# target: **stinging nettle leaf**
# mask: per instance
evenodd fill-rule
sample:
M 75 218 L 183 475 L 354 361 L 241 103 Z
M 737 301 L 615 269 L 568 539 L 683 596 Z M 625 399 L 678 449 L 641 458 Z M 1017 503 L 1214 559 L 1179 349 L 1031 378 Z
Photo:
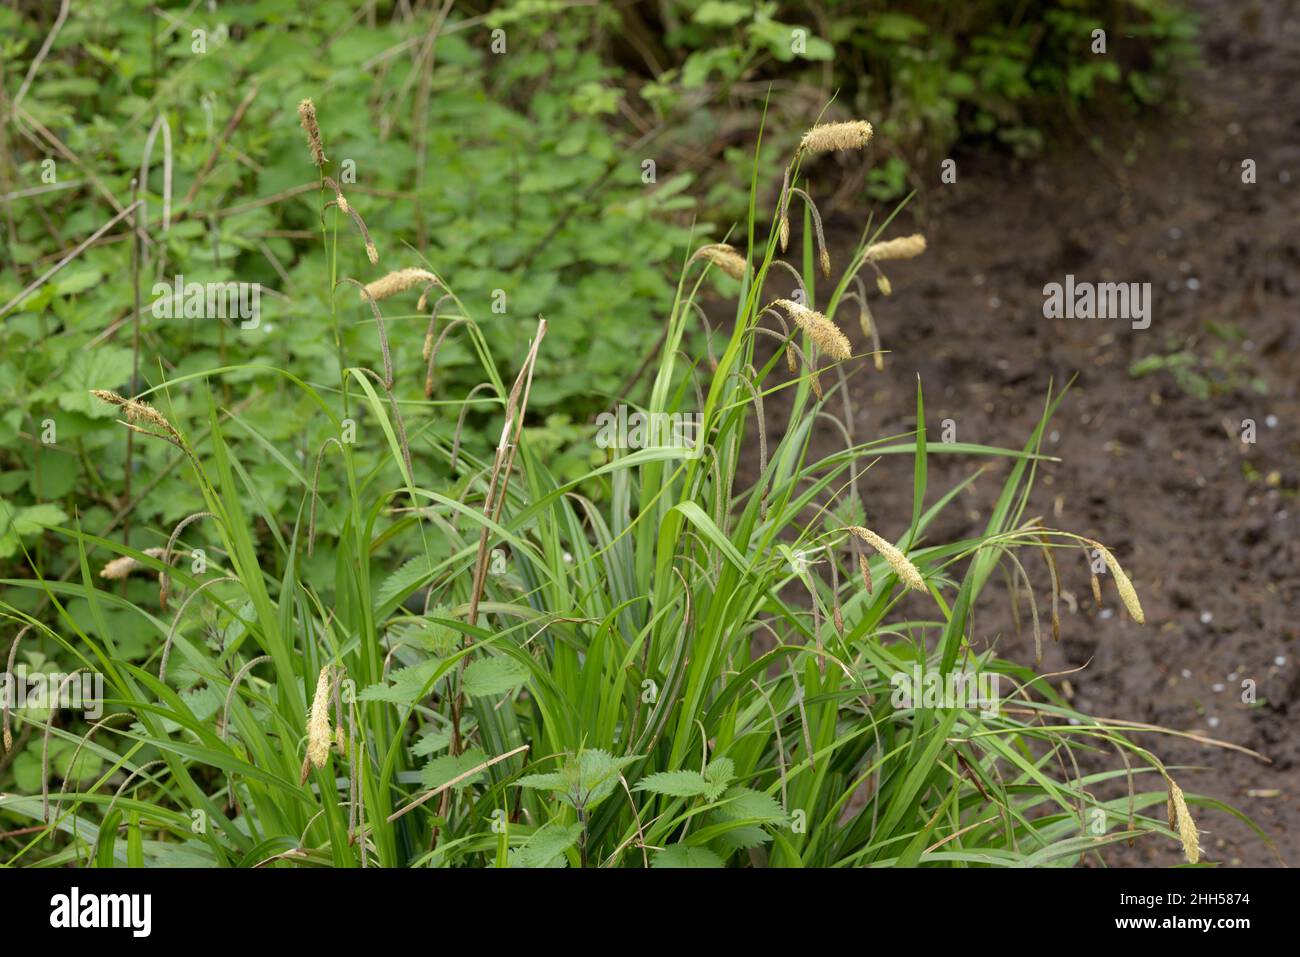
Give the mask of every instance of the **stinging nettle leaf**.
M 494 696 L 513 692 L 524 684 L 528 678 L 528 671 L 526 667 L 513 659 L 502 656 L 480 658 L 470 663 L 465 670 L 463 677 L 463 684 L 466 693 L 471 696 Z

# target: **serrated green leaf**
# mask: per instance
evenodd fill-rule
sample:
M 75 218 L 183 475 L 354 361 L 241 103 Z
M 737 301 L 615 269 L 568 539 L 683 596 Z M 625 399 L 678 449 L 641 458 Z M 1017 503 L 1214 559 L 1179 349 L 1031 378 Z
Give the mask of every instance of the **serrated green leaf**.
M 711 790 L 712 785 L 698 772 L 687 770 L 679 770 L 654 773 L 642 779 L 635 785 L 634 790 L 645 791 L 666 796 L 683 798 L 703 796 Z
M 434 759 L 427 763 L 421 771 L 421 783 L 424 788 L 429 789 L 437 788 L 481 764 L 487 760 L 484 752 L 478 748 L 471 748 L 459 755 L 445 755 Z M 474 783 L 483 777 L 484 771 L 480 771 L 455 784 L 452 790 L 458 790 Z
M 746 787 L 736 786 L 727 790 L 724 796 L 724 802 L 716 808 L 716 812 L 720 817 L 730 820 L 750 820 L 762 823 L 783 823 L 787 818 L 785 811 L 772 796 Z
M 652 868 L 722 868 L 725 862 L 714 852 L 704 847 L 692 847 L 679 843 L 670 845 L 655 854 L 651 864 Z
M 563 825 L 551 822 L 538 829 L 523 845 L 509 851 L 509 863 L 511 867 L 536 868 L 564 867 L 568 864 L 564 853 L 577 842 L 582 833 L 582 825 L 578 823 Z
M 473 660 L 466 668 L 463 677 L 464 691 L 471 696 L 494 696 L 512 692 L 524 684 L 528 678 L 527 668 L 514 659 L 503 656 L 495 656 Z

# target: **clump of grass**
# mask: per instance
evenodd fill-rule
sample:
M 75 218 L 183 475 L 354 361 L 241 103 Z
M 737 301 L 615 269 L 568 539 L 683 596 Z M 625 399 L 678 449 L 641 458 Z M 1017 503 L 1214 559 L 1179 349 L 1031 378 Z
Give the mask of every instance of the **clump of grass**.
M 195 499 L 228 569 L 168 569 L 186 595 L 177 609 L 139 607 L 102 591 L 84 556 L 92 544 L 137 562 L 146 555 L 71 528 L 82 575 L 56 589 L 39 576 L 14 585 L 46 594 L 57 620 L 48 623 L 1 599 L 4 614 L 102 669 L 112 712 L 83 735 L 49 720 L 39 726 L 46 739 L 93 745 L 112 768 L 90 782 L 46 773 L 41 795 L 0 795 L 0 811 L 40 823 L 15 858 L 52 865 L 163 861 L 171 850 L 216 866 L 1041 866 L 1074 862 L 1145 834 L 1175 836 L 1193 863 L 1202 855 L 1185 799 L 1155 754 L 1130 737 L 1153 729 L 1089 717 L 1046 692 L 1030 669 L 973 650 L 970 629 L 985 583 L 1000 564 L 1029 579 L 1015 552 L 1097 544 L 1024 517 L 1045 431 L 1062 398 L 1055 391 L 1021 449 L 962 445 L 948 452 L 1009 463 L 988 527 L 963 542 L 930 541 L 936 520 L 975 476 L 937 494 L 930 488 L 924 404 L 918 385 L 915 431 L 860 439 L 853 432 L 847 378 L 860 368 L 834 316 L 862 270 L 924 244 L 865 235 L 826 303 L 764 300 L 762 286 L 786 237 L 788 197 L 799 185 L 798 156 L 865 145 L 871 128 L 866 123 L 814 127 L 799 146 L 771 220 L 744 224 L 754 246 L 698 253 L 742 282 L 736 320 L 705 381 L 681 345 L 698 322 L 700 277 L 680 281 L 651 377 L 624 399 L 652 416 L 698 416 L 698 444 L 612 448 L 582 474 L 559 474 L 527 418 L 545 321 L 521 354 L 495 357 L 449 276 L 437 305 L 454 301 L 461 312 L 424 351 L 429 370 L 449 329 L 463 331 L 485 381 L 460 403 L 398 403 L 395 368 L 376 300 L 432 282 L 430 273 L 405 270 L 369 289 L 357 279 L 330 277 L 334 320 L 340 326 L 338 283 L 357 285 L 378 322 L 385 374 L 340 359 L 340 381 L 327 387 L 285 375 L 338 435 L 345 420 L 367 424 L 356 441 L 326 440 L 309 481 L 288 455 L 267 458 L 303 496 L 298 511 L 267 509 L 230 450 L 214 401 L 202 458 L 190 449 Z M 1014 690 L 995 712 L 892 702 L 896 680 L 920 668 L 944 678 L 962 669 L 1011 677 Z M 913 461 L 913 511 L 890 521 L 903 530 L 895 545 L 867 527 L 857 486 L 873 459 L 902 454 Z M 112 628 L 87 628 L 110 610 L 156 638 L 158 672 L 116 661 Z M 129 424 L 189 448 L 185 434 L 145 402 L 96 393 L 124 410 Z M 1078 772 L 1074 753 L 1103 743 L 1122 757 L 1126 795 L 1097 797 L 1116 771 Z M 469 406 L 489 408 L 502 425 L 497 443 L 460 442 Z M 764 423 L 766 393 L 791 388 L 791 416 L 779 437 Z M 1107 550 L 1100 549 L 1135 622 L 1144 620 L 1134 587 Z M 814 427 L 828 423 L 846 436 L 842 450 L 813 455 Z M 838 362 L 836 384 L 822 392 L 812 348 Z M 804 233 L 803 295 L 814 289 L 814 236 Z M 807 371 L 793 382 L 775 382 L 782 351 Z M 313 109 L 302 113 L 314 159 L 325 162 Z M 756 432 L 761 452 L 757 475 L 742 455 Z M 317 543 L 318 505 L 338 534 Z M 420 452 L 417 471 L 404 421 L 409 415 Z M 1099 812 L 1110 828 L 1100 835 L 1084 825 Z M 201 835 L 190 829 L 195 809 L 211 824 Z M 756 346 L 767 336 L 779 344 L 769 359 Z M 157 388 L 192 387 L 192 376 Z M 1063 585 L 1050 561 L 1053 596 Z M 1168 822 L 1149 813 L 1167 802 Z

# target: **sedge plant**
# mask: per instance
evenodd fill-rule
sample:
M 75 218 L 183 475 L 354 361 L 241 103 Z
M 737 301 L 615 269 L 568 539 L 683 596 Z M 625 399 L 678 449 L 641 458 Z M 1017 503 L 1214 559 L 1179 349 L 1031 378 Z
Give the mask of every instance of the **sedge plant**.
M 65 724 L 54 709 L 7 712 L 6 723 L 43 740 L 40 792 L 0 794 L 0 818 L 26 824 L 4 863 L 42 865 L 649 867 L 1043 866 L 1072 864 L 1108 845 L 1150 834 L 1181 843 L 1190 862 L 1202 853 L 1189 805 L 1213 803 L 1182 791 L 1137 735 L 1153 728 L 1079 714 L 1030 668 L 975 650 L 972 612 L 999 567 L 1028 583 L 1030 561 L 1049 570 L 1053 630 L 1061 585 L 1081 547 L 1103 555 L 1130 616 L 1144 620 L 1136 591 L 1109 550 L 1028 515 L 1043 433 L 1063 395 L 1051 393 L 1021 449 L 928 442 L 919 384 L 914 432 L 877 438 L 854 435 L 846 383 L 881 354 L 855 356 L 834 318 L 856 300 L 865 334 L 879 342 L 860 275 L 893 258 L 921 254 L 923 239 L 885 239 L 889 221 L 870 228 L 820 309 L 816 285 L 832 268 L 801 166 L 819 152 L 860 148 L 872 135 L 867 123 L 816 126 L 793 153 L 775 210 L 759 216 L 760 136 L 742 239 L 689 252 L 638 412 L 697 425 L 691 441 L 624 443 L 576 479 L 553 475 L 526 421 L 548 322 L 540 318 L 520 356 L 492 356 L 475 314 L 431 264 L 413 262 L 369 285 L 338 274 L 359 233 L 372 262 L 378 254 L 360 214 L 331 178 L 314 107 L 300 112 L 322 183 L 321 237 L 332 266 L 339 379 L 320 383 L 281 369 L 285 385 L 309 397 L 332 436 L 307 463 L 287 455 L 211 397 L 206 422 L 171 422 L 167 395 L 206 387 L 234 368 L 177 376 L 134 398 L 105 393 L 140 441 L 169 441 L 194 490 L 194 513 L 147 551 L 66 527 L 80 566 L 67 582 L 42 573 L 4 585 L 43 594 L 49 615 L 12 600 L 1 605 L 14 629 L 55 644 L 75 667 L 104 676 L 104 716 L 80 726 Z M 1011 465 L 983 534 L 961 541 L 931 542 L 928 530 L 972 479 L 934 493 L 927 466 L 931 454 L 1006 458 Z M 914 462 L 911 514 L 873 514 L 861 492 L 880 456 L 905 456 Z M 462 399 L 430 399 L 439 348 L 462 341 L 481 367 L 484 384 Z M 280 472 L 296 511 L 271 510 L 227 440 L 233 429 L 250 438 Z M 428 369 L 393 369 L 386 337 L 400 322 L 393 305 L 418 295 Z M 701 300 L 710 270 L 738 285 L 730 333 L 700 350 Z M 1005 694 L 967 706 L 898 690 L 919 674 L 949 690 L 973 676 L 996 676 Z M 119 655 L 109 615 L 138 618 L 155 638 L 144 661 Z M 347 326 L 373 321 L 380 370 L 346 360 Z M 111 586 L 130 573 L 160 576 L 159 600 L 130 600 Z M 493 421 L 494 448 L 460 444 L 466 412 Z M 765 429 L 764 400 L 790 393 L 789 426 L 778 436 Z M 765 298 L 768 278 L 795 274 L 796 298 Z M 829 422 L 843 448 L 817 458 L 813 438 Z M 367 435 L 386 453 L 377 463 L 356 453 Z M 91 553 L 115 555 L 107 582 Z M 207 562 L 187 561 L 202 540 Z M 802 246 L 790 237 L 802 211 Z

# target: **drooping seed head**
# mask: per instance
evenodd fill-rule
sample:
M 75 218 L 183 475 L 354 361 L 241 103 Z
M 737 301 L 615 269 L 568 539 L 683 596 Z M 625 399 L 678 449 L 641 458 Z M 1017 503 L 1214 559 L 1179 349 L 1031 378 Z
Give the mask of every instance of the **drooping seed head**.
M 307 756 L 312 765 L 317 768 L 323 767 L 327 760 L 332 737 L 329 719 L 329 695 L 332 682 L 331 667 L 327 665 L 321 669 L 309 714 Z
M 692 258 L 702 258 L 716 266 L 727 275 L 736 280 L 742 280 L 746 273 L 748 265 L 745 259 L 733 246 L 723 243 L 705 245 L 698 250 Z
M 834 151 L 861 149 L 869 142 L 873 133 L 872 125 L 865 121 L 850 121 L 817 125 L 804 134 L 799 147 L 800 152 L 813 154 Z
M 1178 831 L 1186 859 L 1190 864 L 1198 864 L 1200 856 L 1199 832 L 1191 816 L 1183 793 L 1180 787 L 1170 778 L 1168 782 L 1169 789 L 1168 808 L 1169 826 Z
M 381 278 L 366 285 L 365 289 L 373 300 L 382 300 L 420 285 L 438 281 L 434 274 L 422 268 L 407 268 L 392 272 Z M 362 299 L 366 298 L 363 293 L 359 293 Z
M 147 403 L 124 397 L 107 390 L 90 390 L 91 394 L 102 402 L 120 407 L 127 416 L 128 421 L 137 423 L 146 422 L 159 428 L 165 433 L 179 441 L 180 434 L 163 415 Z
M 1118 562 L 1110 551 L 1104 546 L 1096 542 L 1091 543 L 1099 550 L 1107 567 L 1114 579 L 1118 593 L 1125 607 L 1134 621 L 1140 624 L 1145 624 L 1145 615 L 1140 605 L 1136 590 Z
M 123 580 L 135 571 L 146 567 L 133 557 L 124 555 L 112 560 L 105 564 L 100 573 L 100 577 L 109 580 Z M 163 556 L 167 552 L 165 548 L 158 547 L 145 549 L 144 554 L 155 558 Z
M 926 591 L 924 579 L 919 570 L 897 547 L 869 529 L 858 526 L 851 526 L 847 530 L 869 544 L 881 555 L 907 587 L 920 591 Z
M 872 244 L 867 249 L 864 256 L 866 261 L 875 262 L 914 258 L 924 253 L 927 247 L 926 239 L 921 233 Z
M 848 359 L 852 353 L 851 346 L 846 336 L 824 315 L 791 300 L 781 299 L 774 303 L 783 309 L 798 326 L 806 332 L 817 346 L 828 355 L 837 359 Z
M 309 98 L 301 101 L 298 107 L 298 112 L 301 126 L 307 134 L 309 147 L 314 165 L 322 168 L 327 161 L 324 153 L 313 101 Z

